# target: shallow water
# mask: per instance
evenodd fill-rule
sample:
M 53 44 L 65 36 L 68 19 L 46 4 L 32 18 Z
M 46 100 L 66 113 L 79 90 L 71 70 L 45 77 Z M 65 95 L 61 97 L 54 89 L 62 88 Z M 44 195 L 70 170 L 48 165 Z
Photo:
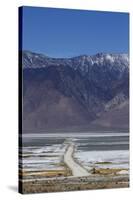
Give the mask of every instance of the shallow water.
M 76 146 L 75 150 L 74 157 L 88 170 L 93 167 L 100 168 L 100 167 L 105 168 L 120 168 L 129 169 L 129 138 L 128 134 L 118 133 L 103 133 L 98 134 L 93 133 L 89 134 L 85 133 L 72 134 L 24 134 L 22 139 L 23 143 L 23 147 L 20 151 L 23 157 L 22 163 L 19 163 L 24 170 L 29 171 L 53 170 L 59 170 L 65 168 L 60 164 L 63 162 L 63 158 L 66 148 L 67 144 L 71 142 Z M 104 162 L 99 164 L 98 162 Z

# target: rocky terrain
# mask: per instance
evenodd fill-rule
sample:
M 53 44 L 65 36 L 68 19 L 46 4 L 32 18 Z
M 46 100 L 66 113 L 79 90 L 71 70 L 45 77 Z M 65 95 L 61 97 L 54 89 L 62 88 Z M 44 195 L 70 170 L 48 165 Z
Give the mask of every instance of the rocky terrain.
M 129 126 L 129 59 L 127 54 L 110 54 L 100 53 L 92 56 L 84 55 L 71 58 L 53 58 L 40 54 L 34 53 L 27 51 L 23 51 L 22 55 L 23 79 L 23 132 L 39 132 L 80 131 L 84 130 L 87 131 L 121 131 L 128 132 Z

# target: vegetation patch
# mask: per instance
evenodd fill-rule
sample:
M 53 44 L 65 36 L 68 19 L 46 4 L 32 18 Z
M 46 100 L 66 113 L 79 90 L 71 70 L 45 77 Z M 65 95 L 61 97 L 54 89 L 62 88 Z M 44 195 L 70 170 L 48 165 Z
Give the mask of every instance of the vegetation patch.
M 115 175 L 117 175 L 117 173 L 123 170 L 125 170 L 125 169 L 111 168 L 112 169 L 108 168 L 104 169 L 105 168 L 98 168 L 100 169 L 93 168 L 92 170 L 92 174 L 101 175 L 112 175 L 110 174 Z
M 64 177 L 69 176 L 71 175 L 71 171 L 68 169 L 66 168 L 62 170 L 50 170 L 36 171 L 21 171 L 18 173 L 24 177 L 31 177 L 35 178 L 44 177 L 48 178 L 51 177 L 58 177 L 62 176 Z

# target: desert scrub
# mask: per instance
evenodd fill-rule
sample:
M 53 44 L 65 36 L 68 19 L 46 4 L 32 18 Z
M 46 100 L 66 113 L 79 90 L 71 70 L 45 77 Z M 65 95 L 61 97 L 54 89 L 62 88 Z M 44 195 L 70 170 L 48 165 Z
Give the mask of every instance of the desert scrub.
M 125 170 L 125 169 L 111 168 L 113 169 L 108 168 L 104 169 L 106 168 L 98 168 L 100 169 L 93 168 L 92 170 L 92 174 L 101 175 L 117 175 L 117 173 L 123 170 Z

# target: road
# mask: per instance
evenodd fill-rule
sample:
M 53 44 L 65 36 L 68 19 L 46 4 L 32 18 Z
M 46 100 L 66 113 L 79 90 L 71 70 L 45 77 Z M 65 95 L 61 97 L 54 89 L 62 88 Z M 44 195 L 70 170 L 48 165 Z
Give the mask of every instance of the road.
M 76 177 L 87 176 L 91 175 L 90 174 L 87 170 L 82 167 L 83 166 L 79 164 L 74 160 L 73 156 L 74 148 L 74 144 L 70 143 L 72 144 L 69 144 L 67 149 L 64 155 L 64 160 L 65 164 L 69 167 L 72 172 L 72 175 Z

